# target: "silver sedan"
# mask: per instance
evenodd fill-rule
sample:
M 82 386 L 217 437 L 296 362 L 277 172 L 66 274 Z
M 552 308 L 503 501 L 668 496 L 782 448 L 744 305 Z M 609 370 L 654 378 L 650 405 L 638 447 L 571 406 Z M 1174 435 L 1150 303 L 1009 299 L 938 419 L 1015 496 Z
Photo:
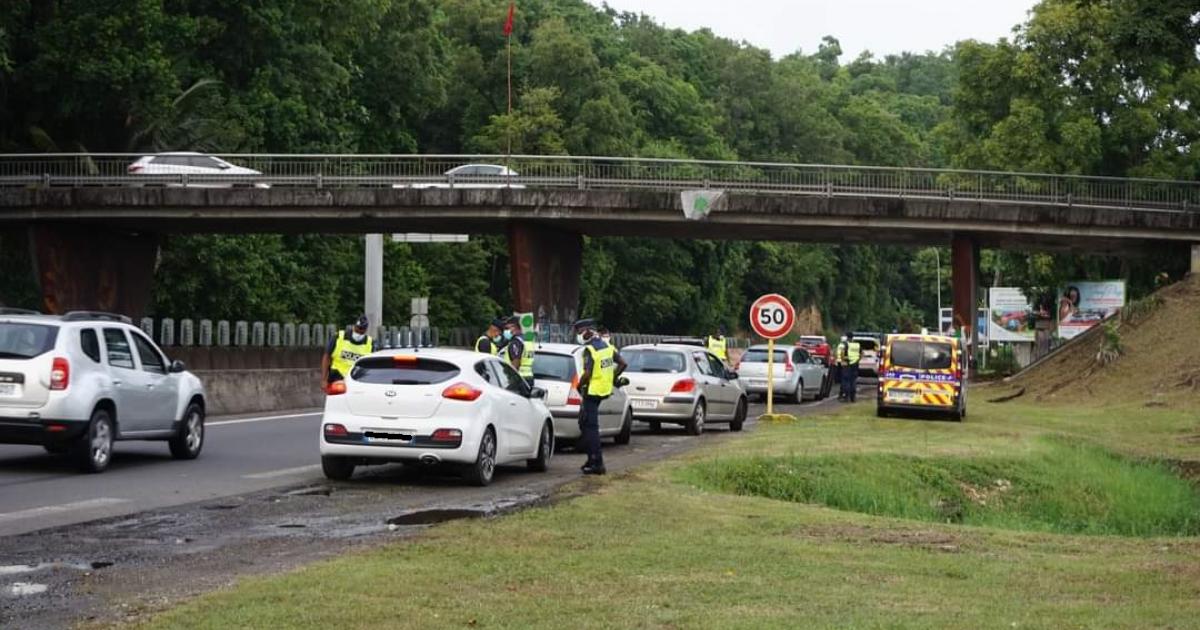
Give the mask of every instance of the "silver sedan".
M 710 422 L 728 423 L 732 431 L 740 431 L 747 417 L 747 396 L 737 381 L 737 375 L 731 371 L 711 352 L 692 346 L 662 344 L 658 345 L 636 345 L 622 349 L 621 355 L 629 365 L 624 373 L 630 383 L 625 389 L 636 420 L 649 423 L 654 430 L 660 429 L 662 423 L 681 424 L 693 435 L 699 435 Z
M 774 351 L 773 364 L 773 390 L 775 398 L 788 397 L 796 402 L 819 399 L 827 395 L 829 390 L 828 368 L 819 360 L 802 348 L 777 347 Z M 765 397 L 767 391 L 768 345 L 757 345 L 749 348 L 742 357 L 738 367 L 738 373 L 747 392 Z

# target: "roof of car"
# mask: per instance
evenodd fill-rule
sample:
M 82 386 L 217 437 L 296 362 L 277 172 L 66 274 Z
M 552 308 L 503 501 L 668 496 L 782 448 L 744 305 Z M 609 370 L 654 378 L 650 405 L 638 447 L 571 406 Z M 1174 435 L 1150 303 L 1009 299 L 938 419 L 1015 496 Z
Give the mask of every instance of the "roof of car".
M 495 357 L 468 349 L 448 348 L 421 348 L 405 347 L 379 350 L 368 356 L 408 356 L 430 358 L 457 361 L 466 361 L 477 360 Z
M 626 347 L 622 350 L 662 350 L 684 352 L 692 352 L 698 349 L 696 346 L 676 344 L 658 343 L 652 343 L 650 344 L 639 344 Z
M 749 346 L 748 350 L 769 350 L 769 344 L 757 344 Z M 780 344 L 777 344 L 774 349 L 777 351 L 783 351 L 790 350 L 795 348 Z
M 574 354 L 583 348 L 579 345 L 566 343 L 538 343 L 535 350 L 535 354 L 538 352 L 543 352 L 565 354 Z
M 208 155 L 203 153 L 192 151 L 175 151 L 171 152 L 162 152 L 154 154 L 156 156 L 201 156 Z

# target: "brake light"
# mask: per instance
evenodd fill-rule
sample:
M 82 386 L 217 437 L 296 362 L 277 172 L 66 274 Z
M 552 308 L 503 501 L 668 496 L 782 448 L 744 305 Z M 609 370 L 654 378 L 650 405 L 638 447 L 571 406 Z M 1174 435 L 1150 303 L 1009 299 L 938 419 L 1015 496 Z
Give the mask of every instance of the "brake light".
M 57 357 L 53 359 L 52 368 L 50 376 L 50 390 L 65 390 L 68 388 L 70 379 L 70 366 L 67 358 Z
M 785 373 L 791 373 L 794 371 L 794 367 L 792 363 L 791 364 L 790 362 L 785 364 Z
M 324 434 L 329 437 L 344 437 L 348 435 L 348 431 L 344 425 L 340 424 L 324 424 Z
M 431 436 L 431 440 L 435 442 L 461 442 L 462 436 L 461 430 L 455 429 L 449 429 L 443 428 L 434 431 Z
M 573 387 L 570 391 L 566 403 L 568 405 L 582 405 L 582 398 L 578 390 Z
M 54 433 L 59 433 L 67 431 L 68 426 L 60 424 L 50 424 L 46 426 L 46 431 Z
M 394 355 L 393 358 L 393 362 L 397 364 L 408 365 L 416 365 L 418 360 L 416 356 Z
M 465 383 L 460 382 L 447 387 L 442 394 L 443 398 L 468 402 L 472 402 L 478 399 L 484 392 Z
M 330 396 L 344 394 L 347 390 L 346 383 L 340 380 L 330 383 L 326 388 L 326 394 Z
M 670 391 L 672 393 L 692 393 L 695 389 L 695 380 L 689 378 L 685 379 L 682 379 L 674 383 Z
M 139 164 L 133 164 L 128 167 L 127 172 L 130 174 L 134 174 L 143 171 L 143 166 Z

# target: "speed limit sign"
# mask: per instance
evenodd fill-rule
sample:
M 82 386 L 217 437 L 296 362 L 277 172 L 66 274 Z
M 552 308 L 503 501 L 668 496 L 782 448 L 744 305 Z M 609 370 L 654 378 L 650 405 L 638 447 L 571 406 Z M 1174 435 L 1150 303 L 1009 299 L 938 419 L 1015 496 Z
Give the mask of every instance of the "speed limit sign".
M 785 336 L 791 331 L 795 321 L 795 310 L 791 303 L 784 297 L 778 294 L 767 294 L 755 300 L 750 309 L 750 321 L 752 329 L 760 336 L 767 339 L 777 339 Z

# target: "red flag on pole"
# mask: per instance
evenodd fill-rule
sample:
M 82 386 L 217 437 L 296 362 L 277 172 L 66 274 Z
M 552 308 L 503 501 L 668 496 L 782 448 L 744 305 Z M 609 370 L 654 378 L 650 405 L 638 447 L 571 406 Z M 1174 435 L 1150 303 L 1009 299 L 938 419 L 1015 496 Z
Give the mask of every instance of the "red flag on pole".
M 513 28 L 513 22 L 515 6 L 515 2 L 510 2 L 506 20 L 504 26 L 503 32 L 506 37 L 511 36 Z

